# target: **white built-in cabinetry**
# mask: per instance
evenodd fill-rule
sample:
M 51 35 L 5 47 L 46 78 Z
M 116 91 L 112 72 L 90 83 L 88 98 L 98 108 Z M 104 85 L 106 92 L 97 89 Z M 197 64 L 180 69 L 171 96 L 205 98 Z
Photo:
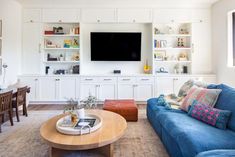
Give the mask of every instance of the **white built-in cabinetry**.
M 207 74 L 212 72 L 211 63 L 211 56 L 210 9 L 178 9 L 132 8 L 72 8 L 68 9 L 58 8 L 50 8 L 34 9 L 28 8 L 23 10 L 23 16 L 22 20 L 23 24 L 22 30 L 23 34 L 22 73 L 19 77 L 20 81 L 30 86 L 31 90 L 29 97 L 30 102 L 51 102 L 66 101 L 66 98 L 84 99 L 90 94 L 102 101 L 106 99 L 134 99 L 137 101 L 145 101 L 149 98 L 163 94 L 178 93 L 179 89 L 183 83 L 192 78 L 197 79 L 201 79 L 209 83 L 216 83 L 216 77 L 213 75 L 194 75 L 202 72 Z M 142 58 L 148 57 L 153 60 L 149 62 L 153 69 L 151 75 L 142 75 L 141 73 L 130 75 L 111 75 L 107 74 L 101 75 L 94 75 L 92 70 L 88 76 L 82 74 L 78 75 L 64 75 L 60 76 L 52 75 L 45 75 L 45 66 L 70 66 L 79 63 L 82 69 L 83 57 L 89 56 L 80 47 L 80 43 L 89 43 L 89 41 L 82 41 L 90 38 L 84 37 L 82 33 L 83 27 L 83 23 L 96 24 L 105 24 L 109 27 L 114 24 L 123 26 L 121 31 L 132 31 L 131 26 L 125 27 L 123 25 L 137 23 L 144 24 L 149 33 L 149 41 L 153 42 L 142 44 L 149 44 L 153 49 L 148 52 L 142 52 Z M 176 61 L 157 62 L 153 59 L 155 50 L 166 51 L 170 54 L 178 54 L 183 51 L 188 54 L 188 60 L 180 62 Z M 156 74 L 154 70 L 166 65 L 174 65 L 178 63 L 183 65 L 187 65 L 190 67 L 188 75 L 162 74 Z M 44 42 L 49 39 L 59 44 L 68 39 L 78 39 L 79 43 L 79 48 L 69 48 L 71 49 L 58 48 L 52 49 L 45 47 Z M 168 40 L 176 42 L 178 37 L 186 38 L 186 47 L 172 47 L 156 48 L 154 45 L 154 39 L 163 40 Z M 60 62 L 47 61 L 47 54 L 59 55 L 62 54 L 66 55 L 73 54 L 73 52 L 79 53 L 81 61 L 76 61 L 67 60 Z M 42 32 L 47 29 L 62 26 L 66 29 L 66 35 L 46 35 Z M 166 29 L 169 26 L 175 28 L 175 33 L 154 34 L 154 27 Z M 68 34 L 69 28 L 80 26 L 81 35 L 76 35 Z M 179 34 L 178 30 L 183 25 L 188 26 L 189 34 Z M 111 63 L 103 65 L 108 67 Z M 137 67 L 134 64 L 133 68 Z M 93 69 L 94 73 L 97 70 Z
M 48 9 L 43 9 L 42 12 L 42 22 L 49 23 L 74 23 L 79 22 L 80 18 L 80 9 L 55 9 L 52 8 Z

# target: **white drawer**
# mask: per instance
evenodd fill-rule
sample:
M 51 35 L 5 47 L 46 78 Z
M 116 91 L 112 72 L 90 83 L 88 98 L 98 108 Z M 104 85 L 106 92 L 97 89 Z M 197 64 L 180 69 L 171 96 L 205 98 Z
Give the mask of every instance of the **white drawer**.
M 118 83 L 135 83 L 136 82 L 136 78 L 134 77 L 119 77 L 118 79 Z
M 154 78 L 152 77 L 137 77 L 137 82 L 140 83 L 154 83 Z
M 98 82 L 99 80 L 99 78 L 97 77 L 81 77 L 81 82 L 85 83 L 83 82 L 88 83 Z
M 99 82 L 104 83 L 116 83 L 117 79 L 116 77 L 100 77 L 99 80 Z

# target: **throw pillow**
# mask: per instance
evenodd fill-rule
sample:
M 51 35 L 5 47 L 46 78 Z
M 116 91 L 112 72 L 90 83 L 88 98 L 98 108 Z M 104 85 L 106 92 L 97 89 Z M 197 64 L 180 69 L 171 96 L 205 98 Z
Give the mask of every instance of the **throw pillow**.
M 212 107 L 214 107 L 215 104 L 221 91 L 221 89 L 210 89 L 202 88 L 195 86 L 193 86 L 189 91 L 187 95 L 184 99 L 182 105 L 181 103 L 180 109 L 181 109 L 187 112 L 190 105 L 192 105 L 193 101 L 196 100 L 201 103 L 204 104 L 208 105 Z
M 206 88 L 207 86 L 208 85 L 204 82 L 197 80 L 189 79 L 191 80 L 189 80 L 183 84 L 179 91 L 178 96 L 179 97 L 185 97 L 190 89 L 191 89 L 192 86 L 195 85 L 198 87 L 201 87 Z
M 188 115 L 198 120 L 221 129 L 226 129 L 228 122 L 229 119 L 232 111 L 224 110 L 217 109 L 207 105 L 199 103 L 196 99 L 190 107 L 189 112 L 188 110 Z

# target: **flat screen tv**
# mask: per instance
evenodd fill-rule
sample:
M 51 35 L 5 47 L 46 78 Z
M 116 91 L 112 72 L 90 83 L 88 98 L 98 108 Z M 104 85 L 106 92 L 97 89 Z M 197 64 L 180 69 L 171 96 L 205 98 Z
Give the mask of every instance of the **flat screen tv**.
M 91 32 L 91 61 L 140 61 L 141 59 L 141 33 L 139 32 L 127 32 L 129 33 L 123 32 Z

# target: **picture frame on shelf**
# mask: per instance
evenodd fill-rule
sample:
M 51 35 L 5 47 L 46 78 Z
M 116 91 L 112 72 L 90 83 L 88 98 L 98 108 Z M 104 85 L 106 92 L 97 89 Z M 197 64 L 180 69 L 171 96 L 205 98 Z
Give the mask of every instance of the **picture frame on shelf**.
M 166 51 L 155 51 L 154 56 L 154 60 L 157 61 L 163 61 L 166 55 Z

